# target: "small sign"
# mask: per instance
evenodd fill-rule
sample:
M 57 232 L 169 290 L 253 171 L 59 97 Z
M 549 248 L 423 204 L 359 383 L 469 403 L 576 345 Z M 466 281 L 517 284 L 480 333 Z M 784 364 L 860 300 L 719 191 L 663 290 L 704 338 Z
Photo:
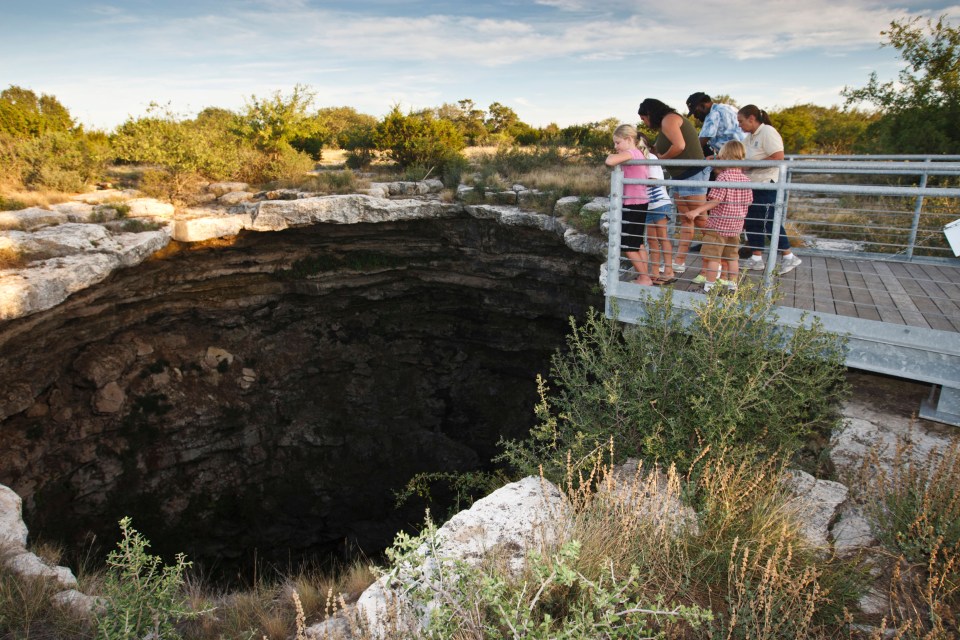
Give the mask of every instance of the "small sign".
M 944 228 L 944 233 L 946 236 L 949 244 L 954 253 L 955 256 L 960 257 L 960 218 L 948 224 Z

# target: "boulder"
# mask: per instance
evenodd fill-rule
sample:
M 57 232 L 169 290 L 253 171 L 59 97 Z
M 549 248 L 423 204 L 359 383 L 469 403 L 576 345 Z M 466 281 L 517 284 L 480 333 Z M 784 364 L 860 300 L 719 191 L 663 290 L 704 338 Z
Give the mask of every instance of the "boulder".
M 115 381 L 111 381 L 95 393 L 92 401 L 94 411 L 98 414 L 110 414 L 118 412 L 122 407 L 126 398 L 125 392 Z
M 451 571 L 458 560 L 475 566 L 490 554 L 498 554 L 507 569 L 516 572 L 523 569 L 528 551 L 556 542 L 569 514 L 569 508 L 557 487 L 539 477 L 532 476 L 505 486 L 478 501 L 469 509 L 456 514 L 436 532 L 433 539 L 423 545 L 417 553 L 422 562 L 402 564 L 364 591 L 356 605 L 357 612 L 369 625 L 373 638 L 390 638 L 396 629 L 394 624 L 414 628 L 430 613 L 431 605 L 415 612 L 412 619 L 408 616 L 396 616 L 397 609 L 409 611 L 405 594 L 412 588 L 429 585 L 436 580 L 440 570 Z M 311 627 L 311 637 L 318 637 L 323 627 Z
M 11 229 L 28 231 L 48 226 L 66 223 L 68 219 L 66 214 L 34 207 L 15 211 L 0 211 L 0 229 Z
M 569 217 L 578 213 L 583 205 L 582 199 L 578 196 L 566 196 L 557 200 L 554 206 L 554 215 L 566 217 Z
M 793 470 L 785 476 L 784 483 L 795 494 L 790 504 L 798 515 L 798 519 L 802 524 L 801 531 L 810 544 L 816 547 L 826 548 L 830 545 L 829 536 L 830 526 L 837 515 L 839 506 L 847 499 L 848 490 L 845 485 L 833 481 L 818 479 L 803 471 Z
M 52 567 L 34 554 L 29 552 L 22 552 L 7 559 L 6 564 L 11 570 L 20 575 L 29 578 L 46 579 L 55 581 L 64 589 L 74 589 L 78 584 L 74 575 L 70 569 L 60 566 Z
M 236 182 L 215 182 L 217 183 L 212 183 L 207 186 L 207 191 L 214 194 L 219 197 L 227 193 L 241 191 L 246 191 L 249 187 L 248 183 Z
M 28 530 L 22 519 L 22 501 L 19 495 L 5 485 L 0 485 L 0 547 L 19 549 L 24 549 L 27 542 Z
M 219 196 L 218 201 L 222 204 L 229 206 L 231 206 L 252 200 L 254 195 L 245 191 L 233 191 Z
M 150 218 L 162 218 L 167 219 L 173 217 L 175 210 L 174 204 L 160 202 L 151 198 L 139 198 L 130 200 L 126 203 L 129 208 L 128 217 L 135 218 L 139 217 Z

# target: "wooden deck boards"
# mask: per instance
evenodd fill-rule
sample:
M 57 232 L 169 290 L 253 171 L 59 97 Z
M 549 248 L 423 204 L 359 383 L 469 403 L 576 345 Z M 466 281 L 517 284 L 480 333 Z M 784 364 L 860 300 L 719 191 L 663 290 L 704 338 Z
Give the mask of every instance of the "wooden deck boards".
M 801 255 L 803 262 L 797 269 L 779 279 L 782 306 L 903 325 L 960 333 L 960 265 L 911 263 L 875 260 L 857 257 L 841 258 Z M 687 269 L 673 286 L 677 289 L 697 293 L 702 292 L 702 285 L 692 283 L 693 278 L 701 273 L 702 261 L 697 253 L 690 253 L 687 260 Z M 740 268 L 743 284 L 760 282 L 763 273 Z

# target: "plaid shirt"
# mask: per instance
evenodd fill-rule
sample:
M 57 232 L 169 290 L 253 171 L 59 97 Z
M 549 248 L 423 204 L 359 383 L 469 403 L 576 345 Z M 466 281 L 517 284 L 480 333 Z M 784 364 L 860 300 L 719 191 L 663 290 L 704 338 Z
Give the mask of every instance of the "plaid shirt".
M 746 188 L 725 188 L 717 186 L 710 189 L 707 194 L 707 201 L 715 201 L 720 203 L 709 212 L 706 228 L 717 232 L 719 236 L 733 237 L 739 235 L 742 231 L 748 207 L 753 201 L 753 195 L 751 190 Z M 731 182 L 750 182 L 749 178 L 738 168 L 728 168 L 716 176 L 716 183 Z

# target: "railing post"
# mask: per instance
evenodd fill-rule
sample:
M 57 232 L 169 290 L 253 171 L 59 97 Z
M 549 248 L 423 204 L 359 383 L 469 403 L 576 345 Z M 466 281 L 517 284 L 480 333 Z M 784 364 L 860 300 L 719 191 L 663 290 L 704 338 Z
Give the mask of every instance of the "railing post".
M 924 198 L 922 192 L 927 186 L 928 175 L 931 159 L 927 158 L 924 162 L 924 169 L 921 175 L 920 188 L 922 194 L 917 196 L 915 204 L 914 215 L 905 256 L 910 260 L 913 256 Z
M 620 265 L 621 212 L 624 174 L 621 166 L 615 166 L 611 174 L 611 186 L 609 199 L 608 222 L 608 246 L 606 292 L 607 306 L 606 313 L 608 317 L 612 317 L 613 311 L 610 300 L 618 295 L 619 291 L 620 277 L 619 271 Z
M 772 275 L 776 261 L 781 226 L 785 218 L 785 204 L 786 184 L 788 180 L 788 164 L 784 162 L 779 165 L 779 169 L 771 232 L 769 243 L 769 252 L 764 273 L 764 283 L 768 296 L 772 294 L 770 285 L 772 280 Z

